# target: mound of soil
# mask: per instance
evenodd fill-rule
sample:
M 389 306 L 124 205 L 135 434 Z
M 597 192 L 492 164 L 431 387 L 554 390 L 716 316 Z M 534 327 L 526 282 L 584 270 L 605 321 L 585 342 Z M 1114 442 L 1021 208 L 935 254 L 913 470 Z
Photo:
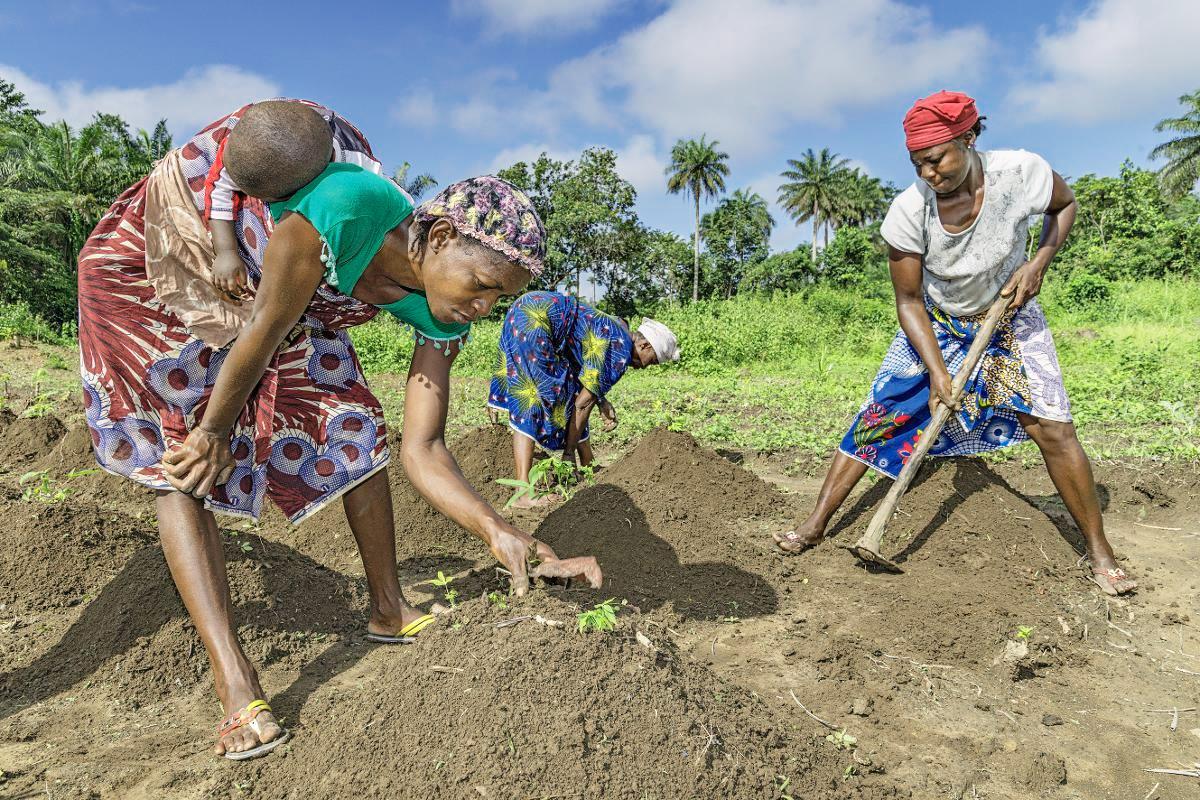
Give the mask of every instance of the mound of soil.
M 413 487 L 400 465 L 400 440 L 397 432 L 391 440 L 392 461 L 388 468 L 394 510 L 397 552 L 403 579 L 410 575 L 424 575 L 430 568 L 446 570 L 446 558 L 455 558 L 456 570 L 468 566 L 474 561 L 488 556 L 487 550 L 476 537 L 433 508 Z M 361 564 L 353 536 L 347 525 L 340 502 L 335 502 L 296 528 L 289 528 L 281 515 L 272 513 L 270 527 L 274 536 L 321 562 L 345 571 L 361 572 Z M 498 477 L 511 477 L 513 469 L 511 436 L 505 427 L 487 426 L 470 432 L 451 444 L 450 448 L 469 483 L 493 506 L 501 507 L 509 496 L 508 489 L 494 482 Z
M 792 579 L 811 579 L 804 587 L 815 619 L 828 620 L 834 635 L 801 624 L 800 638 L 811 638 L 831 676 L 864 651 L 896 655 L 920 662 L 1011 669 L 1015 677 L 1028 677 L 1060 661 L 1071 642 L 1058 619 L 1065 611 L 1064 597 L 1081 588 L 1082 571 L 1074 566 L 1083 550 L 1082 540 L 1070 522 L 1048 518 L 981 460 L 958 459 L 927 464 L 902 501 L 901 510 L 890 523 L 883 547 L 907 571 L 902 575 L 868 572 L 848 553 L 832 544 L 851 544 L 863 531 L 891 482 L 879 481 L 833 527 L 836 539 L 796 559 Z M 1033 629 L 1026 658 L 1004 657 L 1005 645 L 1022 626 Z
M 746 543 L 742 537 L 747 518 L 779 511 L 784 496 L 756 476 L 697 443 L 690 435 L 659 429 L 646 436 L 630 454 L 602 473 L 598 485 L 582 490 L 547 518 L 534 534 L 555 549 L 559 556 L 595 555 L 604 571 L 605 585 L 598 594 L 626 599 L 646 611 L 669 603 L 681 616 L 705 619 L 761 615 L 776 610 L 776 593 L 765 577 L 772 569 L 774 556 Z
M 13 420 L 3 429 L 3 434 L 0 438 L 0 464 L 10 471 L 23 472 L 32 469 L 34 464 L 51 451 L 66 432 L 66 427 L 57 417 L 47 415 L 39 417 L 20 417 Z
M 68 429 L 57 442 L 36 464 L 37 469 L 48 470 L 60 486 L 69 490 L 71 497 L 132 514 L 154 514 L 154 492 L 132 481 L 100 469 L 95 459 L 90 432 L 86 426 L 80 425 Z M 76 473 L 74 477 L 67 477 L 72 473 Z
M 644 798 L 689 797 L 778 798 L 781 776 L 791 779 L 787 793 L 804 798 L 876 798 L 901 796 L 885 777 L 871 776 L 850 788 L 841 780 L 850 758 L 822 741 L 823 733 L 810 724 L 779 717 L 749 691 L 721 680 L 706 668 L 680 658 L 661 628 L 649 627 L 639 615 L 622 614 L 616 632 L 579 634 L 573 628 L 575 607 L 536 592 L 502 611 L 473 600 L 402 652 L 376 653 L 355 673 L 317 691 L 300 715 L 301 728 L 287 749 L 246 768 L 256 798 L 296 798 L 298 788 L 337 787 L 338 796 Z M 495 626 L 497 620 L 536 613 L 567 624 L 557 629 L 529 620 L 502 629 Z M 635 641 L 635 629 L 652 638 L 652 649 Z
M 151 521 L 145 522 L 73 500 L 62 504 L 9 503 L 0 508 L 10 522 L 0 532 L 0 550 L 5 578 L 0 590 L 4 618 L 12 617 L 0 658 L 0 716 L 63 692 L 81 682 L 117 690 L 120 696 L 144 703 L 162 699 L 185 688 L 210 685 L 208 660 L 173 585 Z M 327 637 L 355 634 L 365 625 L 365 593 L 359 582 L 340 575 L 285 546 L 255 536 L 225 537 L 225 552 L 239 633 L 248 655 L 262 668 L 298 656 L 308 659 L 326 645 Z

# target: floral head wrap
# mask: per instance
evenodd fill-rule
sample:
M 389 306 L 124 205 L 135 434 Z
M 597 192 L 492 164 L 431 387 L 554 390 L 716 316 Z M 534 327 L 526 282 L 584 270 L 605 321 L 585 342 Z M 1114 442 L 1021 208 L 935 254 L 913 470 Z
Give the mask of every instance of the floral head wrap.
M 430 224 L 438 219 L 447 219 L 459 233 L 471 237 L 526 269 L 535 277 L 542 272 L 546 250 L 546 234 L 544 225 L 530 199 L 525 193 L 510 183 L 494 176 L 481 176 L 451 184 L 415 210 L 414 220 L 423 224 Z

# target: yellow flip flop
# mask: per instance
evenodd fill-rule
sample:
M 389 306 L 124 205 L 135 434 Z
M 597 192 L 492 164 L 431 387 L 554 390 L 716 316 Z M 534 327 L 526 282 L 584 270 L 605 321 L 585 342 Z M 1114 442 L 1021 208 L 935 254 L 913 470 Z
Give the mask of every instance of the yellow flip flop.
M 414 642 L 417 635 L 436 620 L 432 614 L 424 614 L 403 627 L 392 636 L 368 632 L 365 636 L 367 640 L 379 643 L 390 644 L 410 644 Z

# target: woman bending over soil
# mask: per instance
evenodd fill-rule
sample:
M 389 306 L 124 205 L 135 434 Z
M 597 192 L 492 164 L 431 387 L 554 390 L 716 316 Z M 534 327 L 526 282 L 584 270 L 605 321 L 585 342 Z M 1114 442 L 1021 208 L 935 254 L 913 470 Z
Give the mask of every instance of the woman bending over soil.
M 258 518 L 266 498 L 297 523 L 339 497 L 360 551 L 370 592 L 369 639 L 404 644 L 434 620 L 405 601 L 396 575 L 393 510 L 386 471 L 389 455 L 382 407 L 368 388 L 346 329 L 387 311 L 414 328 L 416 342 L 406 388 L 401 460 L 414 486 L 432 505 L 481 538 L 512 575 L 518 593 L 528 585 L 527 557 L 536 552 L 540 576 L 582 572 L 596 586 L 601 575 L 593 559 L 558 561 L 548 547 L 505 522 L 466 482 L 443 439 L 449 393 L 449 371 L 473 320 L 487 314 L 500 295 L 517 294 L 542 267 L 545 229 L 526 195 L 498 178 L 482 177 L 454 184 L 418 209 L 397 185 L 354 162 L 336 158 L 337 149 L 372 154 L 356 128 L 316 104 L 265 103 L 243 109 L 210 125 L 114 202 L 79 255 L 80 345 L 86 415 L 98 461 L 103 468 L 156 490 L 160 537 L 172 577 L 208 653 L 225 717 L 215 751 L 235 760 L 262 755 L 286 740 L 237 637 L 216 511 Z M 311 175 L 293 175 L 291 185 L 236 197 L 231 223 L 246 276 L 214 277 L 206 228 L 225 153 L 243 188 L 257 163 L 269 176 L 288 171 L 316 140 L 322 149 L 309 157 Z M 339 140 L 338 149 L 316 134 L 323 126 Z M 248 314 L 235 309 L 244 291 Z

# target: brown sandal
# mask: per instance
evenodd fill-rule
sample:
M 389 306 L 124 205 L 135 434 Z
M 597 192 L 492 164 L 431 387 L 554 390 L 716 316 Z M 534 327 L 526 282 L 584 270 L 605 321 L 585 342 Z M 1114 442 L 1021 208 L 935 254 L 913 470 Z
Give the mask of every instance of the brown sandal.
M 218 729 L 218 741 L 239 728 L 248 727 L 262 740 L 261 723 L 257 718 L 260 713 L 271 711 L 270 705 L 260 699 L 252 702 L 245 707 L 222 721 Z M 238 761 L 256 758 L 267 754 L 290 739 L 290 732 L 280 726 L 281 734 L 275 738 L 249 750 L 237 752 L 226 751 L 223 755 L 226 759 Z

